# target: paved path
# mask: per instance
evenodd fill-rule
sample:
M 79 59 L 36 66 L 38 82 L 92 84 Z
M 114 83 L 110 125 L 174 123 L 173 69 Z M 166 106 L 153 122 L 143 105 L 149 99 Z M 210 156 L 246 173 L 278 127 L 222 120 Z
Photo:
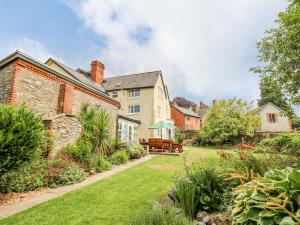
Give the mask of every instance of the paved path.
M 41 194 L 33 197 L 29 199 L 4 206 L 0 206 L 0 219 L 7 217 L 32 207 L 36 205 L 57 197 L 62 195 L 66 193 L 77 189 L 86 186 L 95 182 L 111 176 L 117 173 L 139 164 L 148 160 L 154 157 L 153 155 L 149 155 L 138 160 L 133 161 L 123 165 L 117 166 L 108 171 L 91 176 L 86 178 L 83 182 L 74 184 L 72 185 L 64 186 L 54 189 L 49 189 L 48 191 Z

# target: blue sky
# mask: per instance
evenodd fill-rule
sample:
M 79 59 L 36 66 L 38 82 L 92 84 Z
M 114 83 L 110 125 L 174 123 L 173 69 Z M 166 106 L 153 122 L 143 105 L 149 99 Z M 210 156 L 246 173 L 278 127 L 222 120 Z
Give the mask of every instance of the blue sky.
M 106 65 L 106 76 L 125 74 L 155 70 L 162 70 L 167 84 L 170 90 L 171 97 L 178 96 L 184 96 L 197 102 L 202 101 L 209 102 L 213 99 L 240 97 L 246 100 L 255 100 L 259 97 L 258 78 L 249 72 L 249 67 L 257 65 L 255 42 L 261 38 L 265 29 L 273 27 L 276 14 L 287 6 L 288 1 L 262 0 L 213 0 L 209 1 L 199 0 L 166 0 L 162 1 L 156 0 L 149 1 L 133 0 L 122 1 L 118 0 L 80 0 L 76 1 L 66 0 L 19 0 L 17 1 L 2 1 L 0 11 L 0 57 L 4 57 L 16 49 L 20 50 L 42 61 L 50 57 L 54 57 L 75 68 L 80 67 L 88 69 L 91 60 L 98 59 Z

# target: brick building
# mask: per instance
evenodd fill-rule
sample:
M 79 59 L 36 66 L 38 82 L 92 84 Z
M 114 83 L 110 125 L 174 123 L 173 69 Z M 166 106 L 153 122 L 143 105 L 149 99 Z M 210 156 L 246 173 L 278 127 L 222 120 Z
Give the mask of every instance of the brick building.
M 201 126 L 201 117 L 195 112 L 191 109 L 178 106 L 177 104 L 173 104 L 172 106 L 171 104 L 171 117 L 174 121 L 175 126 L 180 129 L 185 131 L 194 130 L 199 130 Z
M 41 116 L 45 122 L 55 133 L 55 144 L 54 154 L 68 143 L 72 143 L 79 137 L 81 130 L 81 126 L 78 117 L 82 103 L 88 103 L 97 108 L 101 107 L 107 110 L 111 118 L 111 127 L 110 132 L 113 137 L 116 133 L 117 113 L 120 103 L 116 100 L 107 95 L 102 87 L 102 83 L 104 74 L 104 65 L 98 61 L 91 62 L 91 74 L 89 78 L 84 74 L 70 68 L 54 59 L 50 59 L 45 63 L 40 62 L 23 53 L 16 51 L 0 61 L 0 103 L 6 103 L 16 105 L 23 103 L 37 114 Z

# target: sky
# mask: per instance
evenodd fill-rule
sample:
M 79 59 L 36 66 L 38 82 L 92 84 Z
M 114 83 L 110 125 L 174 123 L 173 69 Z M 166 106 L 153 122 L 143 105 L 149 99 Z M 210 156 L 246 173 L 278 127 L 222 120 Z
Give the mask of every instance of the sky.
M 262 38 L 265 30 L 275 26 L 274 21 L 278 12 L 283 10 L 288 4 L 287 0 L 152 0 L 42 0 L 13 0 L 1 2 L 0 15 L 0 58 L 4 57 L 17 49 L 43 62 L 50 57 L 60 60 L 74 69 L 78 67 L 89 70 L 91 61 L 96 59 L 105 64 L 105 77 L 151 71 L 162 70 L 165 82 L 169 89 L 170 97 L 183 96 L 196 102 L 202 101 L 209 103 L 214 99 L 238 97 L 248 101 L 259 99 L 259 93 L 258 76 L 249 72 L 249 68 L 258 64 L 257 59 L 256 42 Z

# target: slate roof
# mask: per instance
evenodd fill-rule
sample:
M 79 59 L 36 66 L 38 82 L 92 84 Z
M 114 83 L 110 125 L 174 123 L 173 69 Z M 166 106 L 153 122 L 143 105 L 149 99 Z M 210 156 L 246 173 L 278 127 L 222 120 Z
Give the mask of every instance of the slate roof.
M 0 60 L 0 68 L 17 59 L 21 59 L 34 65 L 44 70 L 53 74 L 58 77 L 70 82 L 78 85 L 86 89 L 115 103 L 119 105 L 120 105 L 120 103 L 106 94 L 103 88 L 101 85 L 97 85 L 94 83 L 89 79 L 78 72 L 74 70 L 55 60 L 54 61 L 66 71 L 69 75 L 70 76 L 67 76 L 56 70 L 46 64 L 39 61 L 31 57 L 24 53 L 19 51 L 15 51 L 15 52 Z
M 102 86 L 100 85 L 95 84 L 95 82 L 90 79 L 89 78 L 85 76 L 77 70 L 75 70 L 54 59 L 53 58 L 49 58 L 46 62 L 46 63 L 51 60 L 52 61 L 59 65 L 59 66 L 74 78 L 79 81 L 95 88 L 102 92 L 105 92 Z M 54 70 L 56 69 L 54 68 L 53 68 Z
M 153 72 L 148 72 L 135 74 L 119 76 L 115 77 L 105 78 L 103 84 L 102 83 L 103 87 L 106 91 L 118 90 L 123 89 L 142 88 L 149 87 L 154 87 L 156 82 L 158 78 L 161 74 L 161 71 L 151 71 Z
M 200 118 L 200 116 L 192 110 L 187 108 L 185 108 L 175 105 L 172 106 L 174 107 L 185 115 L 189 116 L 196 117 Z

